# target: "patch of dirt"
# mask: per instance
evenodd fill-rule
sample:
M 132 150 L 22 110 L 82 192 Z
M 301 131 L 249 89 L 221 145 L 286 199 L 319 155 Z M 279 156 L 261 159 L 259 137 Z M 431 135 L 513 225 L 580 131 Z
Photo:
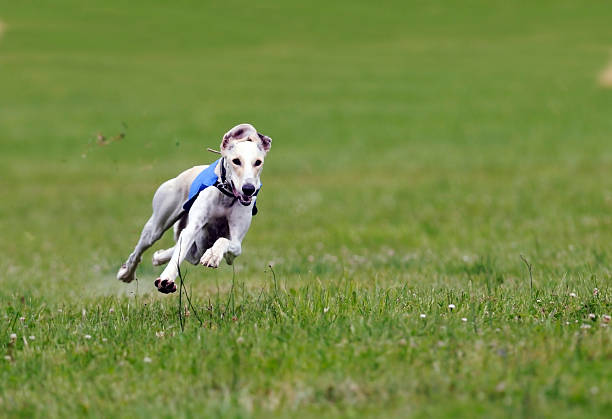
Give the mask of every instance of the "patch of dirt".
M 602 87 L 611 88 L 612 88 L 612 61 L 610 61 L 610 62 L 606 68 L 601 72 L 598 79 L 599 83 Z

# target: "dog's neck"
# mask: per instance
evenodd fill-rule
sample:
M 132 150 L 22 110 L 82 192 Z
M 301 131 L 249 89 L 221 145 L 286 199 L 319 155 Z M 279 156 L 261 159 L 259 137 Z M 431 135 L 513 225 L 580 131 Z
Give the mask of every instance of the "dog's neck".
M 227 170 L 225 166 L 225 160 L 226 160 L 225 156 L 221 157 L 221 158 L 214 171 L 218 178 L 221 183 L 226 183 L 227 179 Z
M 230 182 L 227 181 L 227 169 L 225 166 L 225 157 L 222 157 L 217 165 L 214 170 L 216 175 L 217 175 L 218 179 L 214 186 L 223 194 L 222 200 L 227 206 L 231 206 L 235 204 L 238 199 L 233 192 L 233 188 Z

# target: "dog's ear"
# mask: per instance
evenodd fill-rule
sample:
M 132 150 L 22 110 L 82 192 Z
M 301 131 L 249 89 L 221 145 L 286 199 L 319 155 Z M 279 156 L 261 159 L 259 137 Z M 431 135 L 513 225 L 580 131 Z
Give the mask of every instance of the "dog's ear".
M 272 139 L 269 137 L 265 135 L 258 133 L 257 134 L 258 136 L 261 141 L 261 146 L 262 144 L 263 149 L 266 153 L 270 150 L 271 146 Z
M 223 138 L 221 145 L 221 149 L 222 151 L 226 150 L 230 148 L 233 141 L 242 139 L 256 135 L 256 130 L 252 125 L 248 124 L 241 124 L 236 126 L 226 133 Z

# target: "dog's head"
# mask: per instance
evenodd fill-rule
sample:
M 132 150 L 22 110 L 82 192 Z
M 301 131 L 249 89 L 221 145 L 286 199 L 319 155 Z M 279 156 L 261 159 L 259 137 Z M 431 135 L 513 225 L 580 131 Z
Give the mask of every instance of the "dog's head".
M 225 134 L 221 143 L 220 150 L 225 162 L 226 174 L 227 180 L 231 183 L 234 195 L 240 200 L 243 205 L 247 205 L 251 203 L 253 195 L 258 191 L 261 185 L 260 177 L 266 155 L 271 147 L 271 138 L 257 132 L 255 128 L 249 124 L 239 124 Z

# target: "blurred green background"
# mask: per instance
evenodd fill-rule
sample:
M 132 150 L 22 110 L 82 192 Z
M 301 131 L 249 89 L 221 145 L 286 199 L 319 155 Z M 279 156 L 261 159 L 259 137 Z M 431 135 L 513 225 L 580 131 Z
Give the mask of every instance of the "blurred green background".
M 39 298 L 46 305 L 79 304 L 80 298 L 154 292 L 152 283 L 160 269 L 151 267 L 149 251 L 138 271 L 139 289 L 116 282 L 115 272 L 131 251 L 149 214 L 152 195 L 159 184 L 188 167 L 216 159 L 205 147 L 217 148 L 226 130 L 245 121 L 274 139 L 262 179 L 265 186 L 258 199 L 259 212 L 245 241 L 235 271 L 248 288 L 256 289 L 268 280 L 264 271 L 270 262 L 289 288 L 315 280 L 326 285 L 346 275 L 364 287 L 407 286 L 463 290 L 471 286 L 497 286 L 508 295 L 525 284 L 525 270 L 518 256 L 523 253 L 535 264 L 535 284 L 556 291 L 609 283 L 612 251 L 612 91 L 597 81 L 612 59 L 612 5 L 606 1 L 313 1 L 309 2 L 91 1 L 5 1 L 0 2 L 0 173 L 0 292 L 4 306 L 24 295 Z M 232 269 L 226 266 L 216 271 L 189 267 L 192 291 L 204 299 L 218 286 L 227 290 L 231 284 Z M 126 137 L 102 147 L 95 142 L 99 134 L 109 138 L 122 132 Z M 172 242 L 167 236 L 157 248 Z
M 113 288 L 112 274 L 131 250 L 150 211 L 150 198 L 158 184 L 190 166 L 214 160 L 205 147 L 217 147 L 223 133 L 239 122 L 250 122 L 275 140 L 267 163 L 260 205 L 262 211 L 246 241 L 243 266 L 263 269 L 265 260 L 283 259 L 296 275 L 302 266 L 301 254 L 319 255 L 322 242 L 326 253 L 335 254 L 345 246 L 355 252 L 380 252 L 381 247 L 427 255 L 438 261 L 467 254 L 491 253 L 506 269 L 517 262 L 505 263 L 506 253 L 533 250 L 539 242 L 548 259 L 574 245 L 582 257 L 561 259 L 564 268 L 596 261 L 592 253 L 607 254 L 610 240 L 600 235 L 610 231 L 612 149 L 610 145 L 612 92 L 597 85 L 597 77 L 610 60 L 610 6 L 605 2 L 481 2 L 265 2 L 117 2 L 24 2 L 5 2 L 0 9 L 4 28 L 0 44 L 0 119 L 2 206 L 1 270 L 7 282 L 38 293 L 41 281 L 69 292 L 103 281 Z M 104 147 L 94 145 L 98 132 L 110 138 L 123 130 L 127 138 Z M 149 266 L 139 276 L 155 276 Z

